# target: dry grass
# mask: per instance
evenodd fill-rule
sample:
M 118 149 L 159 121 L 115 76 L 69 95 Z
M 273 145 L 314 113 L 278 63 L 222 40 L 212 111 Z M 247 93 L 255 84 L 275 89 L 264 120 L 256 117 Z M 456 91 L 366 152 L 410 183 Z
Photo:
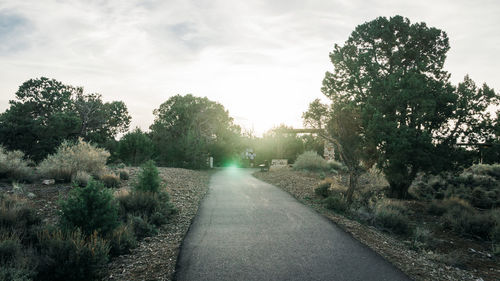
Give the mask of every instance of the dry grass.
M 100 177 L 105 170 L 106 166 L 105 166 L 107 158 L 110 156 L 110 153 L 104 149 L 98 148 L 80 139 L 75 145 L 65 141 L 57 150 L 55 154 L 50 155 L 44 160 L 40 164 L 38 168 L 41 174 L 46 177 L 67 182 L 79 171 L 83 171 L 95 177 Z
M 24 181 L 30 181 L 34 179 L 33 170 L 29 165 L 31 162 L 25 159 L 24 153 L 18 150 L 13 151 L 9 151 L 4 148 L 0 145 L 0 178 L 5 178 L 13 180 Z

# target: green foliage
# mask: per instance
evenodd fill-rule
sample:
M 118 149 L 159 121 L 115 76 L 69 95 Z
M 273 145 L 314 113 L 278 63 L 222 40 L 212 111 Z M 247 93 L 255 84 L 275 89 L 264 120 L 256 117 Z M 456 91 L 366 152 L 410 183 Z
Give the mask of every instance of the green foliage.
M 115 188 L 119 187 L 120 183 L 120 177 L 117 175 L 113 173 L 108 173 L 110 174 L 105 174 L 100 177 L 100 179 L 104 184 L 105 187 L 110 188 Z
M 346 171 L 346 166 L 344 165 L 340 162 L 333 160 L 329 160 L 328 159 L 327 164 L 329 170 L 342 171 Z
M 500 222 L 497 218 L 497 222 L 495 226 L 492 230 L 490 234 L 490 237 L 493 242 L 492 244 L 493 252 L 496 255 L 500 255 Z
M 329 189 L 331 185 L 331 182 L 324 180 L 314 189 L 315 194 L 322 197 L 328 197 L 329 193 Z
M 14 236 L 5 236 L 5 234 L 0 233 L 0 280 L 11 281 L 30 281 L 34 276 L 35 272 L 34 270 L 36 266 L 32 257 L 28 252 L 23 250 L 20 240 Z
M 393 201 L 387 200 L 383 200 L 378 202 L 375 208 L 374 217 L 374 224 L 382 229 L 387 230 L 396 234 L 407 235 L 411 233 L 411 226 L 409 223 L 409 217 L 404 213 L 408 210 L 400 204 Z
M 477 238 L 484 240 L 490 239 L 490 235 L 494 228 L 498 220 L 498 216 L 495 216 L 493 212 L 478 212 L 471 207 L 467 202 L 459 199 L 452 199 L 446 203 L 447 209 L 446 213 L 443 216 L 443 220 L 444 226 L 451 229 L 455 232 L 460 235 Z
M 54 153 L 55 149 L 65 140 L 76 140 L 81 137 L 88 141 L 92 141 L 102 144 L 106 140 L 114 137 L 117 133 L 126 131 L 130 122 L 130 117 L 127 112 L 125 105 L 121 102 L 103 103 L 100 95 L 96 94 L 85 95 L 82 88 L 65 85 L 53 79 L 42 77 L 38 79 L 31 79 L 22 84 L 16 94 L 16 100 L 10 100 L 10 108 L 0 115 L 0 143 L 12 150 L 20 150 L 24 152 L 36 161 L 40 161 L 49 154 Z
M 154 192 L 159 192 L 160 188 L 161 179 L 157 168 L 151 159 L 142 165 L 140 175 L 139 173 L 138 182 L 135 188 L 136 190 Z
M 63 142 L 58 148 L 56 153 L 48 156 L 46 159 L 41 162 L 38 168 L 39 172 L 46 177 L 67 182 L 71 181 L 72 177 L 79 171 L 83 171 L 95 177 L 99 177 L 105 170 L 106 161 L 109 156 L 109 152 L 88 143 L 80 139 L 78 142 L 74 144 L 67 142 Z
M 126 105 L 121 101 L 108 102 L 104 103 L 100 94 L 83 94 L 83 89 L 80 89 L 72 101 L 73 102 L 74 110 L 80 121 L 79 132 L 78 136 L 89 142 L 96 143 L 101 145 L 105 144 L 107 140 L 113 139 L 119 133 L 123 133 L 127 131 L 130 123 L 131 118 L 128 112 Z
M 123 224 L 118 227 L 109 235 L 108 239 L 110 246 L 110 256 L 117 256 L 130 253 L 130 250 L 136 247 L 137 243 L 133 229 L 133 226 L 129 224 Z
M 247 146 L 253 148 L 256 154 L 255 163 L 261 164 L 267 160 L 269 163 L 273 159 L 288 159 L 288 163 L 294 163 L 299 155 L 304 152 L 306 145 L 306 139 L 299 137 L 294 133 L 290 132 L 292 128 L 284 125 L 280 125 L 264 133 L 263 138 L 255 138 L 251 137 L 247 139 Z M 318 138 L 309 138 L 309 145 L 314 145 L 310 142 L 317 142 Z
M 442 173 L 439 175 L 422 175 L 417 178 L 410 188 L 410 192 L 416 199 L 423 200 L 439 199 L 455 197 L 465 200 L 475 207 L 485 209 L 495 208 L 500 205 L 500 165 L 486 165 L 480 164 L 469 167 L 459 174 L 449 173 Z
M 0 179 L 4 178 L 5 179 L 21 181 L 26 181 L 30 182 L 34 179 L 33 170 L 30 166 L 29 168 L 30 161 L 25 160 L 24 153 L 18 150 L 14 151 L 8 151 L 0 145 Z
M 311 151 L 306 151 L 298 156 L 293 166 L 295 170 L 301 170 L 312 171 L 316 172 L 323 171 L 328 169 L 327 163 L 328 162 L 316 153 L 317 152 Z
M 434 200 L 428 205 L 427 210 L 427 212 L 432 215 L 436 215 L 439 216 L 443 215 L 446 211 L 446 206 L 442 201 L 438 200 Z
M 336 193 L 329 195 L 325 200 L 324 198 L 323 203 L 327 209 L 333 210 L 340 213 L 343 213 L 348 210 L 348 205 L 344 199 L 340 194 Z
M 169 195 L 165 192 L 134 191 L 126 195 L 117 197 L 117 199 L 120 205 L 121 213 L 121 217 L 126 217 L 130 214 L 148 219 L 156 225 L 164 224 L 169 217 L 177 211 L 169 201 Z
M 83 188 L 77 187 L 70 191 L 67 199 L 60 202 L 61 211 L 60 216 L 60 223 L 64 229 L 69 229 L 80 228 L 84 234 L 91 234 L 95 231 L 104 236 L 113 231 L 118 225 L 118 207 L 113 200 L 111 192 L 104 187 L 102 183 L 95 181 L 90 181 L 87 186 Z
M 152 140 L 156 149 L 157 160 L 161 165 L 190 168 L 206 168 L 207 160 L 208 155 L 215 157 L 216 165 L 224 163 L 235 155 L 239 150 L 240 127 L 233 123 L 233 118 L 229 117 L 228 113 L 221 104 L 211 101 L 206 98 L 199 98 L 189 94 L 184 96 L 179 95 L 173 96 L 154 110 L 155 120 L 150 128 Z
M 446 33 L 436 28 L 430 28 L 424 23 L 411 24 L 409 20 L 400 16 L 389 18 L 381 17 L 357 26 L 343 46 L 336 45 L 330 56 L 335 71 L 327 73 L 323 82 L 323 93 L 332 100 L 334 105 L 349 106 L 359 113 L 361 134 L 355 134 L 373 142 L 368 145 L 390 184 L 390 195 L 399 198 L 407 198 L 410 185 L 419 171 L 437 171 L 456 168 L 467 163 L 471 159 L 466 150 L 455 146 L 456 141 L 466 139 L 470 142 L 475 142 L 492 134 L 492 126 L 483 125 L 491 123 L 490 115 L 486 113 L 487 107 L 498 103 L 498 98 L 494 92 L 485 85 L 481 88 L 476 87 L 473 81 L 466 75 L 464 82 L 453 88 L 449 81 L 449 75 L 443 68 L 449 45 Z
M 148 160 L 150 160 L 153 155 L 154 151 L 154 146 L 152 141 L 149 136 L 138 128 L 135 129 L 135 130 L 126 134 L 120 139 L 119 143 L 119 147 L 118 158 L 120 159 L 129 165 L 137 166 L 143 163 Z
M 22 84 L 16 94 L 16 100 L 10 100 L 10 108 L 0 116 L 0 142 L 10 149 L 17 149 L 25 152 L 36 161 L 43 159 L 48 154 L 53 153 L 56 147 L 65 139 L 74 139 L 77 134 L 79 120 L 72 108 L 71 96 L 75 95 L 78 90 L 74 87 L 63 85 L 61 82 L 43 77 L 39 79 L 31 79 Z
M 157 232 L 156 228 L 145 219 L 141 217 L 135 216 L 133 216 L 128 219 L 132 225 L 135 237 L 137 237 L 138 240 L 142 240 L 143 238 L 155 235 Z
M 31 270 L 27 268 L 19 268 L 18 266 L 8 265 L 0 267 L 0 280 L 11 281 L 30 281 L 34 279 L 32 279 L 33 273 L 34 275 L 33 270 Z
M 119 172 L 119 176 L 121 180 L 127 180 L 129 179 L 129 175 L 128 171 L 124 169 L 121 169 L 117 172 Z
M 14 235 L 23 242 L 29 244 L 35 240 L 36 232 L 41 222 L 41 217 L 37 215 L 35 210 L 31 207 L 23 200 L 15 196 L 0 194 L 0 237 L 5 235 L 9 236 Z
M 82 187 L 86 186 L 92 178 L 92 176 L 86 172 L 84 171 L 77 171 L 72 177 L 71 182 L 76 185 Z
M 38 272 L 36 280 L 61 281 L 75 281 L 98 280 L 104 276 L 110 247 L 107 242 L 94 233 L 88 237 L 77 230 L 71 232 L 66 233 L 59 231 L 45 231 L 39 234 L 40 243 L 39 248 L 41 259 L 37 268 Z

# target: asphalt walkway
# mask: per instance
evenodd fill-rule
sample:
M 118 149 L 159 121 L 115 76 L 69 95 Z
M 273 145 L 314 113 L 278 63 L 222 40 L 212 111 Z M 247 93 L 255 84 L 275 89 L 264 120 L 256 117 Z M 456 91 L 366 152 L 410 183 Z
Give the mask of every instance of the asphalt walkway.
M 184 241 L 178 263 L 176 279 L 180 281 L 213 280 L 335 280 L 343 281 L 358 280 L 411 280 L 380 256 L 354 239 L 338 227 L 314 211 L 300 203 L 287 193 L 278 188 L 254 178 L 251 174 L 254 170 L 247 169 L 227 168 L 218 172 L 212 177 L 208 194 L 203 200 L 197 215 Z

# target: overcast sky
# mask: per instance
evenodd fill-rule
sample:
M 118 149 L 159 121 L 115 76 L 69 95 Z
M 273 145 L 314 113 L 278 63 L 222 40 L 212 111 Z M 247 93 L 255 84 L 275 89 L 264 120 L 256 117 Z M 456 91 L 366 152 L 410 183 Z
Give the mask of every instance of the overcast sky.
M 270 0 L 219 1 L 215 0 L 149 1 L 116 0 L 112 1 L 84 0 L 0 0 L 0 112 L 4 111 L 20 85 L 26 80 L 43 76 L 56 79 L 66 84 L 84 87 L 86 93 L 99 92 L 106 101 L 124 100 L 132 117 L 132 125 L 147 129 L 153 120 L 152 111 L 172 95 L 191 93 L 197 96 L 205 96 L 224 105 L 238 124 L 259 134 L 280 123 L 301 127 L 301 115 L 311 101 L 322 96 L 320 89 L 324 73 L 332 68 L 328 55 L 335 43 L 343 44 L 356 26 L 379 16 L 393 16 L 397 14 L 407 17 L 413 22 L 424 22 L 447 32 L 451 47 L 445 67 L 452 75 L 452 81 L 456 83 L 467 73 L 479 84 L 485 83 L 500 91 L 500 0 L 405 1 L 333 0 L 320 1 Z

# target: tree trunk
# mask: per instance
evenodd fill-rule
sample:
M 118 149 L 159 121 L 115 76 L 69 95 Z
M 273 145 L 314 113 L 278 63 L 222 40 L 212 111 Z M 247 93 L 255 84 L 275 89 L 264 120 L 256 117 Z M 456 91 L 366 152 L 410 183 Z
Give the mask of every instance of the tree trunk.
M 358 179 L 359 179 L 359 175 L 357 172 L 351 171 L 353 172 L 349 172 L 349 185 L 346 196 L 346 201 L 349 206 L 352 202 L 352 199 L 355 188 L 356 190 Z

